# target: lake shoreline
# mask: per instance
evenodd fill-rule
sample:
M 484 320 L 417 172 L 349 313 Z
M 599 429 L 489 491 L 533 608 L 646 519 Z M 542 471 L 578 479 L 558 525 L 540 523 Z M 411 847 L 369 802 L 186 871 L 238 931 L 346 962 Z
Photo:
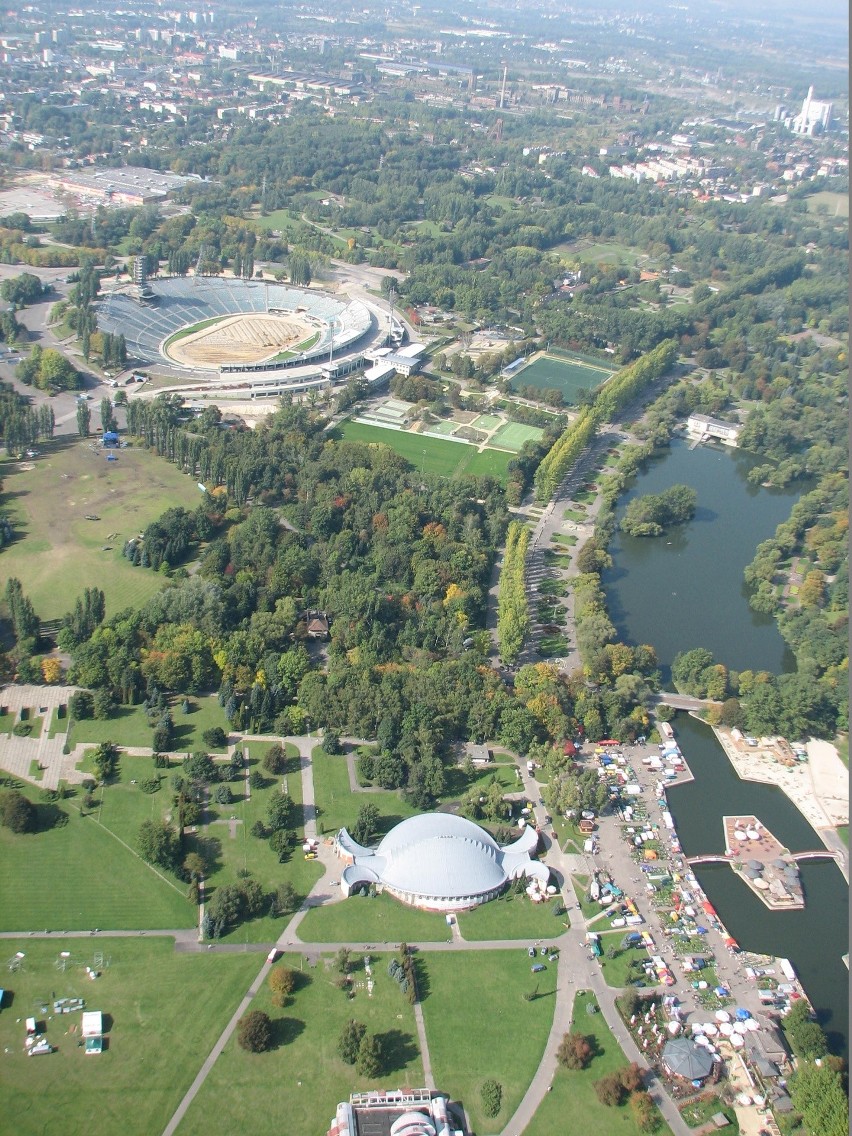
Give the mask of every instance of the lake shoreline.
M 834 858 L 848 884 L 849 880 L 848 858 L 836 834 L 837 824 L 848 823 L 849 802 L 847 793 L 845 804 L 845 821 L 837 817 L 835 807 L 828 807 L 814 785 L 809 763 L 797 763 L 793 768 L 778 763 L 777 757 L 772 757 L 770 745 L 764 745 L 744 752 L 731 735 L 731 730 L 725 727 L 713 726 L 712 731 L 740 779 L 772 785 L 780 789 L 814 829 L 830 855 Z M 843 771 L 842 763 L 835 750 L 836 762 Z M 706 724 L 700 715 L 690 712 L 692 716 Z M 836 805 L 834 798 L 830 804 Z

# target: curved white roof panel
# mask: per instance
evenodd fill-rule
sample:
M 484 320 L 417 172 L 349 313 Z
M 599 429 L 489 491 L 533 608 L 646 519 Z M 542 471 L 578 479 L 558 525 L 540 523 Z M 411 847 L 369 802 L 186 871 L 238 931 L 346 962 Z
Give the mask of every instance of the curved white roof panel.
M 410 818 L 395 826 L 373 851 L 356 845 L 344 828 L 338 835 L 336 845 L 338 853 L 351 861 L 341 877 L 348 894 L 360 882 L 375 881 L 406 902 L 434 909 L 451 910 L 469 907 L 496 896 L 510 879 L 524 875 L 547 879 L 547 867 L 529 858 L 538 837 L 527 833 L 504 850 L 487 831 L 465 818 L 450 813 L 430 813 Z

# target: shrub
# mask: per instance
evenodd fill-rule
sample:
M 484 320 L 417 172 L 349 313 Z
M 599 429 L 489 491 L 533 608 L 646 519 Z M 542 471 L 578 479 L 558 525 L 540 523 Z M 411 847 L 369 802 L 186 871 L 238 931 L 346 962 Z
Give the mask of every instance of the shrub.
M 591 1061 L 593 1054 L 593 1046 L 591 1040 L 586 1036 L 575 1032 L 565 1033 L 557 1052 L 557 1059 L 560 1065 L 568 1069 L 577 1070 L 585 1069 Z
M 276 966 L 270 972 L 268 981 L 273 997 L 273 1001 L 276 1006 L 284 1006 L 295 987 L 296 978 L 295 971 L 285 966 Z
M 594 1088 L 599 1101 L 603 1104 L 609 1106 L 619 1106 L 623 1101 L 626 1094 L 619 1073 L 614 1072 L 594 1082 Z
M 221 727 L 217 726 L 206 730 L 202 734 L 202 739 L 207 746 L 213 749 L 219 749 L 224 747 L 227 743 L 227 737 L 224 731 Z
M 261 1011 L 254 1010 L 245 1015 L 239 1022 L 237 1027 L 238 1043 L 242 1049 L 255 1053 L 263 1052 L 269 1049 L 272 1042 L 272 1024 L 268 1015 Z
M 0 823 L 15 833 L 25 833 L 35 831 L 37 824 L 37 809 L 23 794 L 16 790 L 11 790 L 0 795 Z
M 222 805 L 228 805 L 232 803 L 233 795 L 229 785 L 225 783 L 217 785 L 214 795 L 215 802 Z
M 156 777 L 143 779 L 139 784 L 140 789 L 147 794 L 152 794 L 158 791 L 160 787 L 160 779 Z
M 501 1110 L 503 1089 L 501 1084 L 493 1079 L 488 1079 L 483 1084 L 480 1091 L 481 1101 L 483 1112 L 486 1117 L 492 1118 L 497 1116 Z

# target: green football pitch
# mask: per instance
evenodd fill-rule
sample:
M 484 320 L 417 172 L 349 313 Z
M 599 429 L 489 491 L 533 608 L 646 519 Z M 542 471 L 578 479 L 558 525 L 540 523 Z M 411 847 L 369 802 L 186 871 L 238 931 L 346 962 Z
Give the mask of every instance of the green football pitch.
M 341 436 L 347 441 L 384 444 L 402 456 L 414 467 L 424 473 L 430 473 L 448 477 L 459 477 L 467 475 L 490 476 L 503 482 L 507 481 L 507 466 L 514 456 L 510 453 L 487 449 L 481 453 L 472 445 L 399 430 L 394 430 L 350 421 L 344 423 L 340 429 Z

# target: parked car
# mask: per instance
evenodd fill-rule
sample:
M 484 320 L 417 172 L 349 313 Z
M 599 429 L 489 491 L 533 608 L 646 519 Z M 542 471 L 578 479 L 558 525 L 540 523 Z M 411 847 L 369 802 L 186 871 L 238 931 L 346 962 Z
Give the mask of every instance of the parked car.
M 548 968 L 543 964 L 539 963 L 540 964 L 533 965 L 531 968 L 532 973 L 539 973 L 544 971 Z

